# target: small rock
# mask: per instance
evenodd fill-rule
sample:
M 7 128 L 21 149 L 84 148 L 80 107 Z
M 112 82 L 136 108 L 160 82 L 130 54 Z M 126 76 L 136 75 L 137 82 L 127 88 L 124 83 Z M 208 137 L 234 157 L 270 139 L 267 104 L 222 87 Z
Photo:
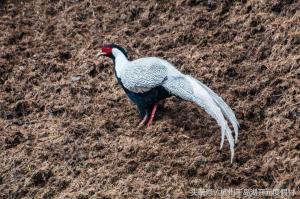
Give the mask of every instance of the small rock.
M 71 79 L 73 81 L 79 81 L 81 78 L 81 76 L 79 75 L 75 76 L 72 76 Z

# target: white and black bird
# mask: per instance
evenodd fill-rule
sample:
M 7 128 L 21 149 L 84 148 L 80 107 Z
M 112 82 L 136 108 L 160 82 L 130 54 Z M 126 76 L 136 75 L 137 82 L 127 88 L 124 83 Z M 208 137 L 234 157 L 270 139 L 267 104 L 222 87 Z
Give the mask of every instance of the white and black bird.
M 231 154 L 231 163 L 234 155 L 234 142 L 237 142 L 239 124 L 234 113 L 228 105 L 223 100 L 223 99 L 200 81 L 188 75 L 183 74 L 167 61 L 156 57 L 146 57 L 130 61 L 126 52 L 123 48 L 115 44 L 110 44 L 102 47 L 101 51 L 96 56 L 106 56 L 112 59 L 114 63 L 115 74 L 118 82 L 122 87 L 128 96 L 138 107 L 142 120 L 138 126 L 144 125 L 147 122 L 146 126 L 149 127 L 155 114 L 157 107 L 159 101 L 172 96 L 175 96 L 185 100 L 192 101 L 201 107 L 216 120 L 221 129 L 221 149 L 223 146 L 225 135 L 229 143 Z M 232 124 L 235 133 L 235 140 L 233 137 L 231 129 L 228 125 L 227 120 Z

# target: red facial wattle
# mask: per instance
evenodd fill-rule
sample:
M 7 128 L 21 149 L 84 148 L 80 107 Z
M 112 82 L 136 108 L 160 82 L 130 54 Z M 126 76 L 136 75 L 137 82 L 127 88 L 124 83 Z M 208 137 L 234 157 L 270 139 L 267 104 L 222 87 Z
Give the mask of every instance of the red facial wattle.
M 110 47 L 103 47 L 102 50 L 103 54 L 104 52 L 106 56 L 110 56 L 112 52 L 112 48 Z

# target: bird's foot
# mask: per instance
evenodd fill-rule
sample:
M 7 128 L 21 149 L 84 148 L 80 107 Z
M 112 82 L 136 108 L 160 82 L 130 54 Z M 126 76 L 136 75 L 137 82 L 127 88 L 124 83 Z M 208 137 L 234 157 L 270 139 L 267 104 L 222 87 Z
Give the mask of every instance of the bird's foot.
M 138 125 L 137 128 L 138 128 L 142 127 L 145 123 L 148 117 L 147 113 L 142 120 Z

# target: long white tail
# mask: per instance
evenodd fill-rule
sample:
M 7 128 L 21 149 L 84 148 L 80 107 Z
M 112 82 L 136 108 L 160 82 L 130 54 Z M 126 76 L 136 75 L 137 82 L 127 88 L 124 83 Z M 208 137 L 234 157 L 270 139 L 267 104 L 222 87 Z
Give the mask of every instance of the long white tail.
M 230 122 L 232 125 L 234 129 L 235 135 L 235 141 L 237 144 L 238 134 L 238 130 L 240 126 L 234 113 L 230 107 L 225 103 L 221 97 L 217 95 L 217 94 L 204 84 L 198 80 L 193 78 L 196 81 L 204 88 L 205 88 L 208 93 L 210 94 L 213 99 L 218 105 L 221 109 L 223 113 Z
M 216 120 L 218 124 L 221 128 L 221 144 L 220 148 L 224 147 L 223 146 L 225 135 L 229 143 L 231 154 L 231 162 L 233 161 L 234 153 L 234 140 L 231 129 L 230 129 L 224 116 L 225 115 L 227 119 L 231 122 L 234 128 L 235 132 L 235 138 L 237 142 L 238 129 L 239 125 L 235 116 L 233 112 L 225 102 L 219 96 L 206 86 L 204 84 L 190 76 L 186 75 L 181 75 L 183 76 L 178 76 L 170 78 L 162 85 L 171 93 L 186 100 L 192 101 L 201 107 L 210 115 Z

